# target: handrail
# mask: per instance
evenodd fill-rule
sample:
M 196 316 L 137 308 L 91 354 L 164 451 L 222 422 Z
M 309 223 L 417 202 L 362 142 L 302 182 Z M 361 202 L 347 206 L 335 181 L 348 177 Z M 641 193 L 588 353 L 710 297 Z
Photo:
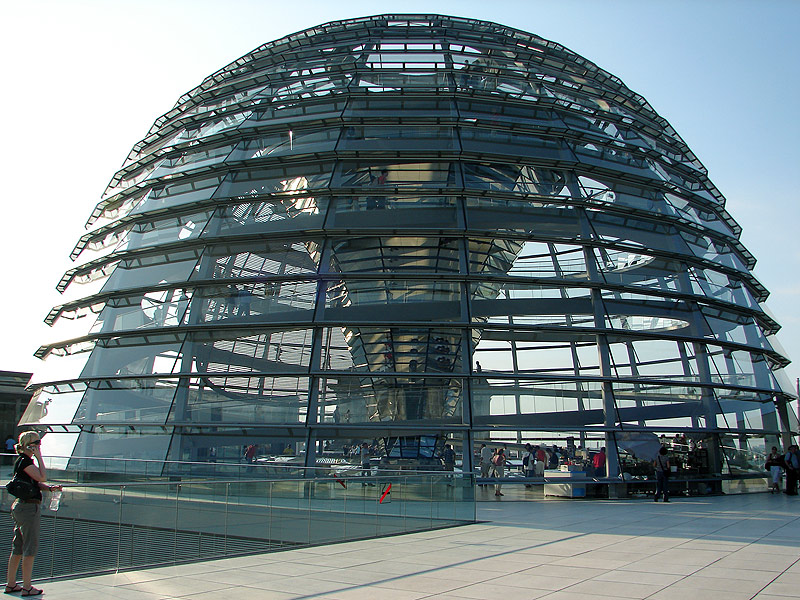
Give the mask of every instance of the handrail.
M 361 470 L 361 463 L 343 460 L 339 462 L 314 466 L 308 466 L 292 463 L 270 462 L 224 462 L 182 461 L 134 458 L 71 456 L 51 455 L 44 457 L 47 462 L 66 461 L 67 467 L 70 461 L 106 462 L 116 463 L 151 464 L 158 466 L 162 471 L 164 467 L 171 465 L 206 467 L 218 469 L 241 469 L 250 470 L 262 468 L 269 469 L 318 472 L 323 471 L 329 471 L 338 467 L 350 467 L 354 470 Z M 388 468 L 375 464 L 371 464 L 370 468 L 377 468 L 380 474 L 396 473 L 406 475 L 420 474 L 435 475 L 445 472 L 440 469 L 429 469 L 419 468 L 397 469 Z M 167 473 L 163 476 L 191 475 L 191 472 L 184 473 Z M 51 467 L 57 470 L 67 470 L 56 467 Z

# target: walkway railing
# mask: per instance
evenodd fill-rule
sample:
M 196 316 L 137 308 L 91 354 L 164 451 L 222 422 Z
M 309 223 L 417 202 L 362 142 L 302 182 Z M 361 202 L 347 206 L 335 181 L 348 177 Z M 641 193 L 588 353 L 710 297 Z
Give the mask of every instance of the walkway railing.
M 298 547 L 434 529 L 475 522 L 475 481 L 471 475 L 435 473 L 411 473 L 397 476 L 367 476 L 225 481 L 204 480 L 81 484 L 66 485 L 58 512 L 48 510 L 49 494 L 44 494 L 41 545 L 35 563 L 34 578 L 105 572 Z M 12 499 L 3 488 L 1 504 L 9 537 L 12 527 L 9 510 Z

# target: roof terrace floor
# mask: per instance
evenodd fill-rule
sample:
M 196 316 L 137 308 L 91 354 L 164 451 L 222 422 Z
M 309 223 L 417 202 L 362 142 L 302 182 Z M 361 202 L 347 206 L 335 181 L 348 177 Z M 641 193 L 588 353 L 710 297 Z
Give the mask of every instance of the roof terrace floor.
M 351 600 L 373 598 L 384 600 L 494 600 L 648 599 L 705 598 L 780 600 L 800 596 L 800 497 L 764 494 L 676 499 L 667 504 L 643 500 L 574 500 L 478 503 L 480 523 L 435 531 L 280 552 L 43 583 L 47 595 L 62 600 L 120 599 L 129 600 L 244 598 L 248 600 Z

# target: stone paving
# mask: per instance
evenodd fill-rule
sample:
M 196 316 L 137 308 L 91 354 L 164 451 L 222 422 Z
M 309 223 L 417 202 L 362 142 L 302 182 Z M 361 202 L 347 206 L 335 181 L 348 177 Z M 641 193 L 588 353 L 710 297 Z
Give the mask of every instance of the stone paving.
M 764 494 L 701 498 L 677 498 L 668 504 L 642 500 L 562 500 L 480 503 L 477 510 L 481 523 L 449 529 L 177 566 L 138 570 L 116 574 L 41 583 L 47 596 L 67 600 L 114 599 L 131 600 L 243 598 L 249 600 L 352 600 L 361 599 L 394 600 L 442 599 L 474 600 L 670 599 L 781 600 L 800 597 L 800 498 Z

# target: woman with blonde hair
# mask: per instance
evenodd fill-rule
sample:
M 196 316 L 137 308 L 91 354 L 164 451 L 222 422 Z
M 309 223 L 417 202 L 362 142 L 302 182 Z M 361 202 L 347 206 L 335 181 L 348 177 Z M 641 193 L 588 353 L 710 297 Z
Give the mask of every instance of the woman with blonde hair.
M 46 480 L 46 469 L 40 451 L 41 439 L 36 431 L 27 431 L 20 434 L 18 442 L 15 447 L 18 457 L 14 465 L 14 477 L 38 487 L 37 494 L 34 498 L 24 500 L 19 498 L 14 501 L 10 512 L 15 523 L 12 550 L 8 563 L 7 582 L 5 589 L 6 594 L 21 592 L 23 597 L 41 595 L 43 590 L 33 587 L 31 581 L 34 559 L 38 548 L 41 514 L 42 490 L 56 491 L 62 488 L 58 485 L 47 485 Z M 18 585 L 16 577 L 21 562 L 22 568 L 22 585 Z

